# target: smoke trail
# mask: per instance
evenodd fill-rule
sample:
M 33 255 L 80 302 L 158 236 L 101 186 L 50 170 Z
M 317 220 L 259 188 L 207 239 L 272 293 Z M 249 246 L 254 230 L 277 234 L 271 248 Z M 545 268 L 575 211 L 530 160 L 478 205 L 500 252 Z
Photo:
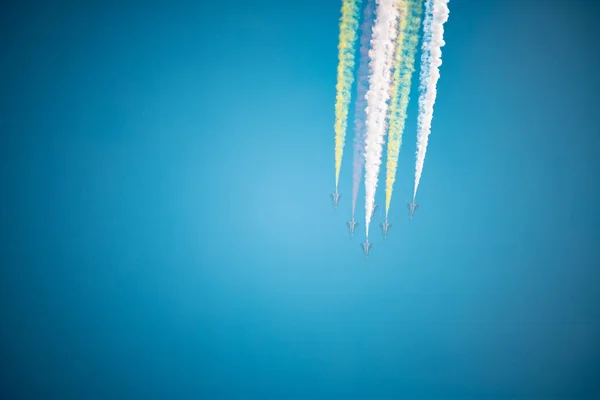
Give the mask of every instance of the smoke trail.
M 339 61 L 337 75 L 335 113 L 335 173 L 336 193 L 337 191 L 347 124 L 348 109 L 351 97 L 350 91 L 353 83 L 354 60 L 356 33 L 358 27 L 359 7 L 363 0 L 343 0 L 342 7 L 342 15 L 340 21 L 340 30 L 338 50 L 338 55 Z
M 387 154 L 386 173 L 386 220 L 387 220 L 397 168 L 398 158 L 402 142 L 402 138 L 406 117 L 406 112 L 409 98 L 412 75 L 414 71 L 415 54 L 417 49 L 419 25 L 421 21 L 422 5 L 421 0 L 409 0 L 401 3 L 401 11 L 405 10 L 407 17 L 400 20 L 400 35 L 396 51 L 392 93 L 390 108 Z
M 354 144 L 353 167 L 352 213 L 352 220 L 354 218 L 356 203 L 360 181 L 360 176 L 362 172 L 364 160 L 365 132 L 363 119 L 366 105 L 366 101 L 365 97 L 368 85 L 369 59 L 369 45 L 373 20 L 374 0 L 367 0 L 367 4 L 364 10 L 363 21 L 361 25 L 360 52 L 360 59 L 357 83 L 357 96 L 355 104 L 354 123 Z
M 436 86 L 440 75 L 439 68 L 442 63 L 441 56 L 442 54 L 441 49 L 445 44 L 443 37 L 444 29 L 443 25 L 448 20 L 449 14 L 449 10 L 447 5 L 449 0 L 427 0 L 426 7 L 426 17 L 424 23 L 424 38 L 422 48 L 420 83 L 419 112 L 417 126 L 417 149 L 415 173 L 415 180 L 413 198 L 414 201 L 420 181 L 430 132 L 433 113 L 433 108 L 436 98 L 437 93 Z
M 379 170 L 381 162 L 382 149 L 386 128 L 385 120 L 388 106 L 387 101 L 389 97 L 389 89 L 391 81 L 391 66 L 393 59 L 399 13 L 397 6 L 397 0 L 377 0 L 376 18 L 373 29 L 373 36 L 371 41 L 372 47 L 369 52 L 370 60 L 370 73 L 369 82 L 370 86 L 366 96 L 367 102 L 366 112 L 367 120 L 367 130 L 365 142 L 365 199 L 366 235 L 368 239 L 369 225 L 371 220 Z

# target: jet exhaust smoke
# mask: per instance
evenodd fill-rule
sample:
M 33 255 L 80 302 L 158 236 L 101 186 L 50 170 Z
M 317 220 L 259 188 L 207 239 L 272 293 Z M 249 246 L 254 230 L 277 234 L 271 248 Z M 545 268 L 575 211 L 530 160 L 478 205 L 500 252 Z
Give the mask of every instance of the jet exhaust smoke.
M 396 50 L 389 120 L 386 172 L 386 221 L 388 217 L 394 183 L 396 175 L 398 159 L 402 143 L 402 137 L 405 124 L 407 107 L 409 102 L 410 90 L 418 41 L 418 31 L 421 20 L 422 6 L 421 0 L 400 1 L 400 12 L 407 17 L 400 20 L 400 34 Z
M 356 32 L 358 27 L 359 9 L 362 0 L 343 0 L 342 7 L 342 13 L 340 21 L 340 30 L 338 50 L 338 56 L 339 60 L 337 74 L 335 113 L 335 176 L 336 192 L 337 192 L 347 124 L 348 110 L 351 97 L 351 89 L 354 79 L 353 73 L 355 61 L 355 52 Z
M 420 83 L 419 112 L 417 124 L 417 146 L 413 203 L 416 196 L 421 177 L 432 121 L 434 104 L 436 99 L 437 91 L 436 87 L 440 76 L 439 68 L 442 63 L 441 55 L 442 55 L 441 49 L 445 44 L 443 38 L 444 28 L 444 24 L 449 18 L 448 0 L 427 0 L 426 5 L 426 16 L 424 22 L 424 29 L 421 62 Z
M 386 131 L 386 118 L 391 80 L 391 68 L 397 35 L 397 28 L 399 13 L 396 0 L 377 0 L 376 18 L 374 23 L 371 43 L 369 71 L 369 89 L 366 96 L 367 106 L 365 110 L 367 131 L 365 142 L 365 213 L 366 221 L 365 225 L 367 239 L 371 220 L 379 170 L 381 162 L 382 148 Z
M 369 45 L 373 20 L 373 13 L 375 0 L 368 0 L 364 10 L 363 19 L 361 26 L 360 51 L 360 57 L 357 82 L 357 97 L 355 102 L 354 125 L 354 144 L 353 167 L 352 211 L 352 218 L 354 219 L 357 198 L 364 161 L 365 131 L 365 125 L 363 120 L 366 104 L 366 94 L 368 86 L 369 58 Z

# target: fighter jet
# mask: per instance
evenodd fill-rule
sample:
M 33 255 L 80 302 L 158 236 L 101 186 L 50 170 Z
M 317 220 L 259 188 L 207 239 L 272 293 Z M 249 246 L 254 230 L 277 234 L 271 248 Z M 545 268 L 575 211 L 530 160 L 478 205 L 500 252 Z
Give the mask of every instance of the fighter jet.
M 386 221 L 384 223 L 380 224 L 381 229 L 382 228 L 384 239 L 387 237 L 388 231 L 392 226 L 392 225 L 387 222 L 387 218 Z
M 368 239 L 367 238 L 365 242 L 361 244 L 361 248 L 362 248 L 365 254 L 365 258 L 367 258 L 369 254 L 370 249 L 373 247 L 373 244 L 369 243 Z
M 347 222 L 347 223 L 349 230 L 350 237 L 352 237 L 354 233 L 355 229 L 358 224 L 359 223 L 355 222 L 354 217 L 352 220 Z
M 419 205 L 414 202 L 414 199 L 412 203 L 407 203 L 407 204 L 409 211 L 409 216 L 411 220 L 414 215 L 414 212 L 418 209 Z
M 338 207 L 339 199 L 341 196 L 338 192 L 336 187 L 336 192 L 331 194 L 331 198 L 332 196 L 334 210 Z

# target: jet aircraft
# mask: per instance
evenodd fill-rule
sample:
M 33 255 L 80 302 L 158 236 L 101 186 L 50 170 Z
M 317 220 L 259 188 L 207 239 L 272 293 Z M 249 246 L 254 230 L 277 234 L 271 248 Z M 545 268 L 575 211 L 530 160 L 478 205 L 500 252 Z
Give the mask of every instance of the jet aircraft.
M 407 203 L 407 204 L 409 211 L 409 215 L 410 219 L 412 219 L 414 215 L 414 212 L 418 209 L 419 205 L 414 202 L 414 199 L 412 203 Z
M 358 224 L 359 223 L 355 222 L 354 217 L 352 220 L 347 222 L 347 223 L 349 230 L 350 237 L 352 237 L 354 233 L 355 229 Z
M 373 247 L 373 243 L 372 245 L 367 238 L 365 242 L 361 244 L 361 248 L 363 249 L 365 256 L 365 258 L 367 258 L 369 254 L 370 249 Z
M 384 223 L 380 224 L 381 229 L 382 228 L 384 239 L 387 237 L 388 231 L 392 226 L 392 224 L 389 224 L 386 218 L 386 220 Z
M 337 188 L 336 191 L 336 192 L 331 194 L 331 197 L 333 201 L 333 204 L 334 210 L 338 207 L 339 199 L 341 196 L 338 192 Z

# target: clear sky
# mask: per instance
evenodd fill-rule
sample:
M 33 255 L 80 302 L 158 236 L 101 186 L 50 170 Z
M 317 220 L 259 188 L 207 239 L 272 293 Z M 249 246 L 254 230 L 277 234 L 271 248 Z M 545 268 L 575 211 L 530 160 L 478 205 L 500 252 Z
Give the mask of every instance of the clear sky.
M 351 240 L 344 224 L 350 217 L 353 131 L 348 132 L 340 182 L 340 208 L 334 213 L 329 195 L 334 188 L 334 107 L 340 1 L 307 0 L 298 2 L 233 0 L 229 2 L 128 2 L 87 5 L 55 1 L 3 4 L 0 13 L 0 193 L 0 398 L 120 399 L 261 399 L 592 398 L 600 395 L 600 254 L 599 173 L 600 123 L 598 118 L 600 7 L 592 1 L 451 0 L 433 127 L 418 198 L 421 207 L 409 223 L 405 204 L 413 188 L 417 93 L 413 90 L 390 215 L 393 226 L 385 243 L 377 226 L 371 228 L 374 247 L 367 263 L 358 244 L 364 240 L 364 186 L 359 190 L 357 235 Z M 376 199 L 383 206 L 382 179 Z

